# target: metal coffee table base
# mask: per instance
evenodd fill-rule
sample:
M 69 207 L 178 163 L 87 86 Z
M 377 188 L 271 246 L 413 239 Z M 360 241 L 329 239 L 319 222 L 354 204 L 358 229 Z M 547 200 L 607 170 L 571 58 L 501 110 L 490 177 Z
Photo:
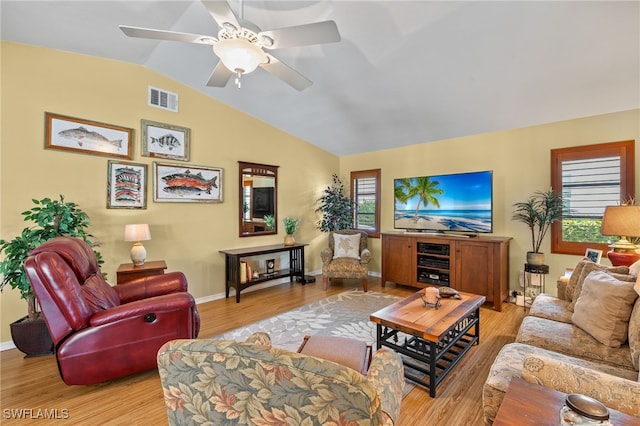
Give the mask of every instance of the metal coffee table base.
M 405 370 L 405 377 L 428 388 L 431 397 L 436 397 L 436 387 L 455 366 L 474 344 L 479 344 L 479 308 L 458 322 L 437 342 L 427 340 L 403 333 L 390 327 L 377 324 L 377 347 L 386 346 L 406 356 L 403 360 L 404 365 L 425 374 L 429 379 L 428 381 L 417 375 Z

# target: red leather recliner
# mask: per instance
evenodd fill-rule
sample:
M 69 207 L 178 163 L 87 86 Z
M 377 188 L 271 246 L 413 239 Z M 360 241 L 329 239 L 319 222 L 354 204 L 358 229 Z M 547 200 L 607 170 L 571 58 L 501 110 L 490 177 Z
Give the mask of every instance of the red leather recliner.
M 147 370 L 157 368 L 157 352 L 164 343 L 174 339 L 197 337 L 200 325 L 199 315 L 193 298 L 187 291 L 187 280 L 182 272 L 174 272 L 142 278 L 121 285 L 111 286 L 105 281 L 99 269 L 97 260 L 90 246 L 80 239 L 68 237 L 57 237 L 43 244 L 31 252 L 25 263 L 25 268 L 53 341 L 60 374 L 64 382 L 69 385 L 82 385 L 93 384 Z

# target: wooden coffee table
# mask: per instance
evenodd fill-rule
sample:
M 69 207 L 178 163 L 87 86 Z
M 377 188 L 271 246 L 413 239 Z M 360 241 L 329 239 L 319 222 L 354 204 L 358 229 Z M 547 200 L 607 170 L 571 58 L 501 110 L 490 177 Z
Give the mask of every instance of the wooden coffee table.
M 511 426 L 515 424 L 522 426 L 537 426 L 558 425 L 560 421 L 559 413 L 567 395 L 558 391 L 525 381 L 518 377 L 513 377 L 511 381 L 493 423 L 494 426 Z M 616 426 L 636 425 L 640 424 L 640 418 L 634 417 L 609 408 L 611 423 Z
M 436 387 L 455 366 L 474 344 L 479 344 L 480 323 L 480 307 L 486 300 L 485 296 L 461 292 L 462 299 L 442 298 L 440 308 L 424 307 L 420 295 L 425 293 L 420 291 L 370 315 L 370 319 L 377 325 L 377 349 L 386 346 L 404 355 L 403 360 L 405 366 L 422 373 L 427 377 L 420 376 L 405 369 L 405 377 L 429 388 L 431 398 L 436 396 Z

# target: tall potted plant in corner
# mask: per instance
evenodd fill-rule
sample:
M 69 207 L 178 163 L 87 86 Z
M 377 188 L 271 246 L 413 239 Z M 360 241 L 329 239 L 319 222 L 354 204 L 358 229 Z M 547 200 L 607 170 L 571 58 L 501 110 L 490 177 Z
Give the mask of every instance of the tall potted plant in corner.
M 529 227 L 530 231 L 532 246 L 532 250 L 527 253 L 527 263 L 533 265 L 540 265 L 544 264 L 544 253 L 539 252 L 541 245 L 552 223 L 562 218 L 563 210 L 563 201 L 562 196 L 551 189 L 544 191 L 536 191 L 524 202 L 515 203 L 512 219 L 523 223 Z
M 352 200 L 344 194 L 344 185 L 337 175 L 332 174 L 333 181 L 332 185 L 328 187 L 324 190 L 323 194 L 318 200 L 320 206 L 315 210 L 322 213 L 322 217 L 318 223 L 319 229 L 324 232 L 329 232 L 344 229 L 349 229 L 353 227 L 353 216 L 354 204 Z
M 66 202 L 61 194 L 59 200 L 53 200 L 46 198 L 40 200 L 32 199 L 36 206 L 29 210 L 22 212 L 25 221 L 33 221 L 37 226 L 24 228 L 20 235 L 11 240 L 0 240 L 0 253 L 5 256 L 0 262 L 0 273 L 2 277 L 0 284 L 0 291 L 4 290 L 7 285 L 20 291 L 21 297 L 27 301 L 27 308 L 28 314 L 10 325 L 12 338 L 16 347 L 28 356 L 51 353 L 53 345 L 45 324 L 36 305 L 36 301 L 24 268 L 24 262 L 31 251 L 46 241 L 59 236 L 66 236 L 79 237 L 93 247 L 95 243 L 90 240 L 91 236 L 87 231 L 89 224 L 89 216 L 73 202 Z M 94 250 L 99 264 L 103 263 L 100 253 Z

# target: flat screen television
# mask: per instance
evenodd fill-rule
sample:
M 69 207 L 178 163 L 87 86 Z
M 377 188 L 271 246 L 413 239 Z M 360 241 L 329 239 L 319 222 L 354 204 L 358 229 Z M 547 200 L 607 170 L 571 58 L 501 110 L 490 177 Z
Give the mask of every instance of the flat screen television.
M 394 228 L 410 231 L 417 231 L 439 233 L 451 232 L 476 234 L 493 232 L 492 185 L 492 171 L 473 172 L 404 178 L 394 179 Z

